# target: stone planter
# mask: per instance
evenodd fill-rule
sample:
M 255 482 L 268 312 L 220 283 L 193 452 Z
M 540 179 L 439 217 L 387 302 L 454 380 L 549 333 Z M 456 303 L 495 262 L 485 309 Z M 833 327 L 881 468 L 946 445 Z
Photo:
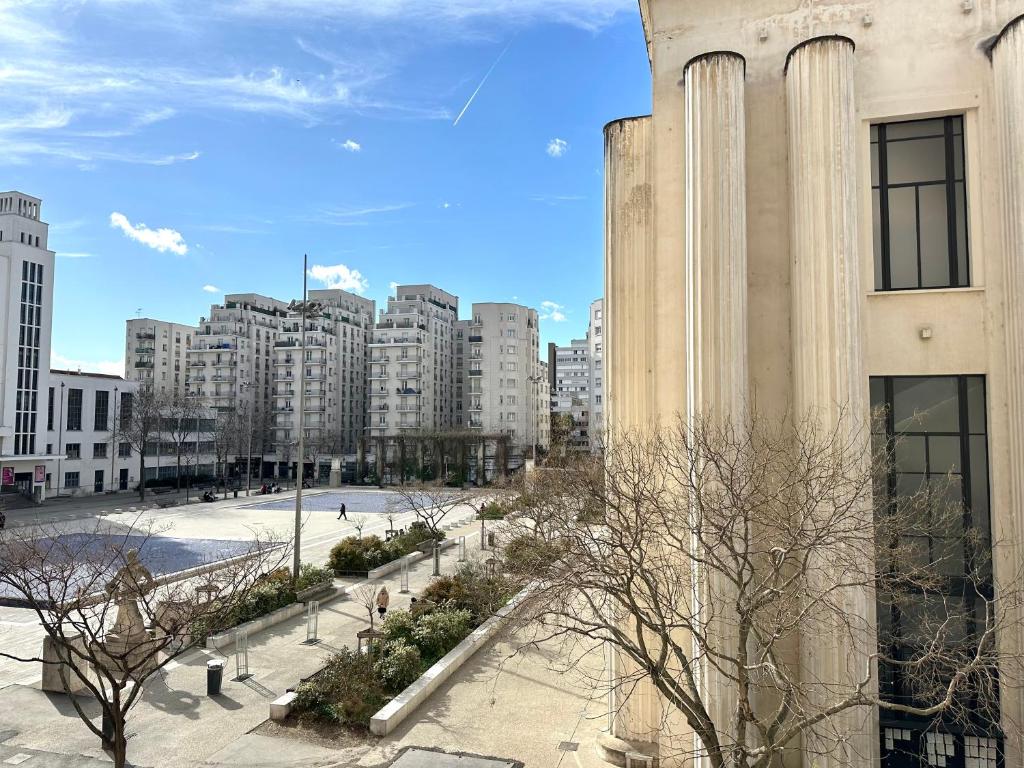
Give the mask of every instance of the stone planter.
M 298 592 L 296 596 L 298 602 L 306 602 L 319 596 L 328 593 L 333 587 L 333 580 L 327 580 L 311 586 Z

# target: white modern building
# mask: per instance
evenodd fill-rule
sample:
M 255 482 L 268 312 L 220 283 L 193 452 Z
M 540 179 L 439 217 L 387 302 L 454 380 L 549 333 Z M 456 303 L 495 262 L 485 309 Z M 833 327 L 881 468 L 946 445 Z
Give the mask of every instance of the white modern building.
M 54 252 L 48 249 L 48 225 L 40 219 L 41 199 L 13 191 L 0 194 L 0 492 L 21 494 L 41 501 L 45 496 L 45 477 L 51 462 L 45 451 L 46 423 L 40 415 L 49 383 L 49 366 L 53 309 Z
M 130 443 L 118 438 L 121 407 L 130 408 L 133 394 L 140 385 L 119 376 L 51 369 L 47 400 L 46 433 L 46 452 L 56 458 L 46 475 L 47 493 L 76 495 L 129 489 L 138 485 L 139 463 Z
M 463 425 L 486 434 L 503 434 L 509 437 L 513 464 L 532 454 L 532 445 L 545 445 L 538 415 L 538 403 L 543 393 L 547 392 L 545 375 L 539 359 L 539 323 L 537 310 L 511 303 L 473 303 L 472 320 L 458 322 L 456 334 L 456 356 L 461 361 L 457 385 L 461 377 Z
M 458 317 L 458 298 L 433 285 L 397 285 L 394 297 L 388 299 L 387 310 L 381 310 L 373 331 L 369 359 L 369 404 L 366 431 L 370 438 L 395 437 L 416 430 L 442 430 L 452 428 L 456 423 L 455 323 Z
M 572 417 L 572 428 L 566 436 L 566 447 L 578 450 L 590 450 L 591 383 L 594 379 L 591 368 L 591 347 L 589 338 L 572 340 L 568 346 L 549 345 L 549 376 L 552 386 L 550 392 L 551 416 Z
M 355 454 L 366 425 L 367 411 L 367 361 L 370 337 L 375 315 L 375 301 L 338 289 L 308 291 L 308 300 L 319 304 L 320 310 L 306 319 L 305 348 L 304 358 L 301 348 L 301 314 L 291 310 L 282 322 L 274 346 L 273 369 L 273 402 L 274 438 L 282 476 L 291 473 L 290 465 L 297 460 L 299 388 L 300 377 L 304 377 L 303 430 L 305 437 L 305 461 L 317 464 L 317 477 L 329 476 L 332 459 Z
M 187 354 L 198 329 L 192 326 L 147 318 L 134 318 L 126 321 L 125 348 L 125 378 L 153 388 L 155 392 L 162 394 L 169 393 L 181 395 L 187 391 Z

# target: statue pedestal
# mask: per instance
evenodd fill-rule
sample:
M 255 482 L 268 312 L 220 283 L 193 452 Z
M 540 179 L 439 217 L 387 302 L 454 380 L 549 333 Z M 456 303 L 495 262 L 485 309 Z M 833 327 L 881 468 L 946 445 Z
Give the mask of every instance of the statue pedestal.
M 611 765 L 625 767 L 627 754 L 643 755 L 651 759 L 650 768 L 658 768 L 659 764 L 658 753 L 660 748 L 655 743 L 622 739 L 614 736 L 609 733 L 604 733 L 597 739 L 597 750 L 600 757 Z
M 130 633 L 109 633 L 95 650 L 95 654 L 104 667 L 110 670 L 122 669 L 129 676 L 136 680 L 143 678 L 154 670 L 159 662 L 158 654 L 153 652 L 157 642 L 144 630 Z
M 58 644 L 48 635 L 43 640 L 42 657 L 44 661 L 42 665 L 42 680 L 41 687 L 43 691 L 74 694 L 80 692 L 86 687 L 76 670 L 83 675 L 88 671 L 88 662 L 72 653 L 67 646 L 71 646 L 84 652 L 86 646 L 82 635 L 67 637 L 65 643 Z M 64 681 L 60 676 L 63 667 Z

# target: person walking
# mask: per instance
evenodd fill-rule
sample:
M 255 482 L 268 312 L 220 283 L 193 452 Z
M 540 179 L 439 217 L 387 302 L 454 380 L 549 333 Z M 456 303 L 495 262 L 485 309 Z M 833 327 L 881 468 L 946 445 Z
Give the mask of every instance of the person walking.
M 388 608 L 390 597 L 386 587 L 382 587 L 377 596 L 377 608 L 379 616 L 383 620 Z
M 347 522 L 347 515 L 346 506 L 344 502 L 342 502 L 339 511 L 338 520 L 345 519 Z

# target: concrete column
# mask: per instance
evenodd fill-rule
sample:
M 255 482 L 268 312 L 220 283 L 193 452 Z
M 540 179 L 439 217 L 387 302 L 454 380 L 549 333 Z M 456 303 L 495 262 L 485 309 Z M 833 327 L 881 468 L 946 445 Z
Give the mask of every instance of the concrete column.
M 651 167 L 652 163 L 652 118 L 648 116 L 617 120 L 605 126 L 605 294 L 604 316 L 605 402 L 605 431 L 609 440 L 614 429 L 647 426 L 654 417 L 653 350 L 651 335 L 654 330 L 654 241 Z
M 687 382 L 686 395 L 688 424 L 696 424 L 700 419 L 743 427 L 748 401 L 747 332 L 747 245 L 746 228 L 745 59 L 735 52 L 714 52 L 694 58 L 684 68 L 685 221 L 686 327 Z M 720 574 L 696 574 L 693 586 L 694 610 L 701 611 L 701 606 L 722 606 L 714 614 L 709 631 L 734 654 L 736 629 L 728 607 L 735 602 L 735 588 Z M 722 726 L 733 721 L 736 704 L 733 683 L 712 665 L 703 664 L 700 678 L 704 701 L 716 723 Z M 735 736 L 721 733 L 723 742 Z
M 825 430 L 840 425 L 849 439 L 864 439 L 864 456 L 868 455 L 865 424 L 868 415 L 867 384 L 863 363 L 859 269 L 856 127 L 854 88 L 854 42 L 834 36 L 809 39 L 792 50 L 786 60 L 791 200 L 792 372 L 794 417 L 812 420 Z M 850 621 L 856 624 L 857 637 L 849 641 L 849 633 L 827 621 L 808 621 L 801 639 L 802 674 L 815 693 L 814 706 L 821 707 L 843 695 L 862 674 L 876 645 L 873 593 L 863 590 L 848 590 L 838 596 Z M 833 720 L 832 728 L 846 736 L 838 745 L 832 738 L 808 738 L 807 748 L 814 751 L 816 765 L 827 768 L 857 764 L 878 753 L 877 717 L 852 711 Z M 815 572 L 830 580 L 828 552 L 823 552 Z M 869 508 L 864 523 L 870 525 Z
M 1003 241 L 1002 274 L 1006 353 L 1006 430 L 1009 448 L 1006 466 L 1008 513 L 994 515 L 995 539 L 1014 543 L 995 552 L 995 576 L 998 582 L 1001 573 L 1015 574 L 1022 556 L 1021 545 L 1024 529 L 1024 211 L 1020 202 L 1024 199 L 1024 17 L 1017 17 L 1003 29 L 990 50 L 993 68 L 999 146 L 1002 157 Z M 1000 703 L 1007 734 L 1005 746 L 1007 765 L 1020 763 L 1024 748 L 1019 730 L 1011 726 L 1024 714 L 1024 695 L 1012 686 L 1004 686 Z M 1007 654 L 1019 654 L 1024 645 L 1024 633 L 1018 631 L 1011 637 L 999 638 Z M 995 402 L 994 392 L 989 394 L 989 403 Z
M 616 434 L 626 430 L 650 428 L 658 414 L 654 378 L 656 313 L 652 177 L 653 143 L 652 117 L 648 116 L 617 120 L 605 126 L 605 299 L 604 311 L 605 407 L 605 439 L 613 446 Z M 608 661 L 611 679 L 609 731 L 598 743 L 599 752 L 612 764 L 623 765 L 625 752 L 657 753 L 656 740 L 662 721 L 659 697 L 650 681 L 635 679 L 636 665 L 618 652 L 611 652 Z

